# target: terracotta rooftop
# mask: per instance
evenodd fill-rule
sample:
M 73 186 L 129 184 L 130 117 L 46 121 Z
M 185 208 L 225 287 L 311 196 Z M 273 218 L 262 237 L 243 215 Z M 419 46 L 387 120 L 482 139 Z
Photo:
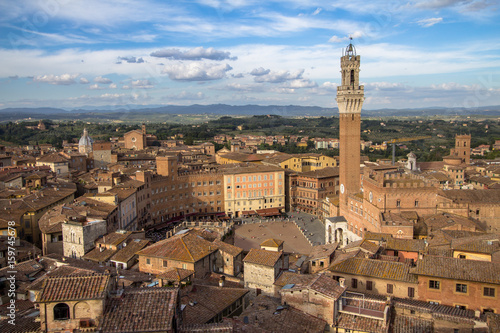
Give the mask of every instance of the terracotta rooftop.
M 330 266 L 329 270 L 335 273 L 342 273 L 346 274 L 367 276 L 384 279 L 393 280 L 411 283 L 417 283 L 417 279 L 415 275 L 410 274 L 410 267 L 403 263 L 360 258 L 350 258 L 338 264 Z
M 298 284 L 289 289 L 294 290 L 300 290 L 306 288 L 322 294 L 326 296 L 335 299 L 339 299 L 347 288 L 348 287 L 341 287 L 338 282 L 329 277 L 325 274 L 319 274 L 310 279 L 309 282 L 305 285 Z
M 394 319 L 392 328 L 394 333 L 411 333 L 415 332 L 422 333 L 431 333 L 434 331 L 433 326 L 433 321 L 428 319 L 410 316 L 405 316 L 400 314 L 396 314 Z
M 339 167 L 324 167 L 324 168 L 312 171 L 304 172 L 300 173 L 298 177 L 318 178 L 322 178 L 337 177 L 339 176 Z
M 107 274 L 96 274 L 94 275 L 61 277 L 50 277 L 45 281 L 43 289 L 37 302 L 44 302 L 67 301 L 74 300 L 97 299 L 105 299 L 110 281 L 110 276 Z
M 52 153 L 54 154 L 48 154 L 44 155 L 37 159 L 37 162 L 50 163 L 67 163 L 69 162 L 68 159 L 62 156 L 57 153 Z
M 382 320 L 365 317 L 355 315 L 346 313 L 340 313 L 337 322 L 337 327 L 346 330 L 348 329 L 357 332 L 385 333 L 387 332 L 387 328 L 386 323 Z
M 300 274 L 288 271 L 283 271 L 279 276 L 273 284 L 279 287 L 283 287 L 288 284 L 294 284 L 307 285 L 314 277 L 313 275 L 307 274 Z
M 136 254 L 137 252 L 141 250 L 149 244 L 149 240 L 145 239 L 144 240 L 136 239 L 132 239 L 128 241 L 127 246 L 126 246 L 121 249 L 109 259 L 112 261 L 124 263 L 125 263 L 132 259 Z
M 403 251 L 410 252 L 416 252 L 423 251 L 425 248 L 425 241 L 420 239 L 405 239 L 393 238 L 389 238 L 386 242 L 385 248 L 391 250 Z
M 321 245 L 313 246 L 311 253 L 309 255 L 309 259 L 311 260 L 323 258 L 331 256 L 334 253 L 338 246 L 338 243 L 333 243 L 331 244 L 325 244 Z
M 500 203 L 500 189 L 484 189 L 480 190 L 440 190 L 437 194 L 441 196 L 447 198 L 451 200 L 455 203 L 480 203 L 485 204 L 489 203 L 492 204 L 496 204 Z
M 173 320 L 177 310 L 178 294 L 178 290 L 169 288 L 144 288 L 135 288 L 125 289 L 120 297 L 113 297 L 107 300 L 102 320 L 99 330 L 104 333 L 161 332 L 174 331 Z
M 195 272 L 196 271 L 184 269 L 171 267 L 166 271 L 156 276 L 160 279 L 170 281 L 179 281 L 179 282 L 185 279 L 190 276 L 194 276 Z
M 216 240 L 212 242 L 218 249 L 234 257 L 238 256 L 241 252 L 242 254 L 243 249 L 238 247 L 224 242 L 220 240 Z
M 203 324 L 209 322 L 212 318 L 216 317 L 225 309 L 230 306 L 249 292 L 247 289 L 209 286 L 205 285 L 194 285 L 192 291 L 181 297 L 181 304 L 186 305 L 183 312 L 184 319 L 183 323 L 187 325 L 192 324 Z M 190 302 L 195 305 L 189 305 Z
M 500 251 L 500 237 L 496 235 L 492 234 L 486 234 L 479 236 L 453 239 L 451 242 L 451 248 L 456 251 L 473 252 L 475 253 L 492 254 L 495 252 Z
M 177 235 L 172 237 L 158 242 L 138 252 L 138 255 L 143 256 L 147 256 L 163 258 L 188 262 L 196 262 L 214 252 L 217 250 L 216 246 L 201 237 L 188 233 Z
M 240 324 L 238 325 L 246 330 L 241 329 L 239 332 L 296 332 L 319 333 L 325 331 L 326 321 L 307 314 L 291 307 L 286 307 L 281 310 L 278 310 L 278 306 L 281 309 L 281 304 L 280 299 L 262 295 L 259 295 L 253 300 L 251 305 L 245 309 L 239 317 L 233 320 Z M 249 323 L 245 325 L 242 325 L 244 321 Z
M 103 244 L 108 245 L 117 246 L 124 242 L 132 233 L 132 231 L 128 231 L 122 232 L 116 231 L 107 234 L 100 238 L 96 241 L 96 244 Z
M 500 263 L 453 258 L 430 256 L 426 256 L 422 259 L 417 261 L 416 265 L 417 266 L 411 269 L 411 274 L 446 278 L 457 280 L 470 281 L 495 284 L 500 284 Z
M 245 263 L 249 263 L 273 267 L 282 255 L 282 252 L 271 251 L 259 249 L 251 249 L 249 253 L 245 257 L 243 260 Z
M 483 230 L 480 225 L 473 220 L 472 219 L 461 216 L 448 213 L 440 213 L 424 217 L 424 222 L 427 226 L 428 234 L 438 229 L 443 229 L 450 228 L 456 225 L 461 225 L 463 229 L 463 227 L 470 229 L 474 231 L 481 231 Z
M 83 256 L 83 259 L 92 261 L 98 263 L 103 263 L 108 261 L 118 250 L 110 248 L 97 247 L 87 253 Z
M 275 247 L 277 248 L 283 245 L 284 241 L 278 239 L 274 239 L 270 238 L 263 241 L 260 245 L 262 248 L 262 246 L 267 247 Z

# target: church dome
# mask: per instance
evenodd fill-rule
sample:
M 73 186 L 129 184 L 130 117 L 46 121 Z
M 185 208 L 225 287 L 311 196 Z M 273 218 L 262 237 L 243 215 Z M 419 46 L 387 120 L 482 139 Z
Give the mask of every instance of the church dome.
M 93 140 L 88 134 L 88 132 L 86 128 L 84 128 L 84 131 L 82 136 L 79 141 L 79 151 L 83 153 L 87 153 L 91 151 L 92 150 Z

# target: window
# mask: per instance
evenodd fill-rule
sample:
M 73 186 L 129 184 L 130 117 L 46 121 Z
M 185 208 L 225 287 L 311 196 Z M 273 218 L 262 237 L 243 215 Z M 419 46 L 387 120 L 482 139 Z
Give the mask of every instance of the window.
M 495 297 L 495 288 L 484 287 L 483 291 L 483 295 L 489 297 Z
M 410 298 L 414 297 L 415 293 L 415 289 L 412 287 L 408 287 L 408 297 L 412 297 Z
M 54 314 L 54 320 L 63 320 L 70 319 L 70 314 L 69 312 L 70 310 L 68 305 L 64 303 L 60 303 L 56 305 L 55 305 L 53 310 Z
M 387 293 L 392 294 L 393 292 L 393 284 L 387 284 Z
M 456 292 L 463 293 L 467 293 L 467 285 L 465 284 L 456 284 Z
M 351 280 L 351 287 L 353 288 L 357 288 L 358 280 L 354 278 Z
M 461 259 L 466 259 L 466 255 L 464 255 L 460 254 L 459 257 Z
M 414 206 L 417 207 L 419 206 L 419 201 L 417 200 L 415 200 Z
M 168 267 L 168 261 L 167 260 L 163 260 L 163 267 Z
M 396 202 L 396 207 L 400 207 L 401 205 L 401 201 L 398 199 Z
M 462 310 L 466 310 L 468 308 L 466 306 L 462 305 L 456 305 L 455 307 Z
M 430 280 L 429 283 L 429 288 L 432 289 L 440 289 L 440 281 Z
M 151 262 L 149 258 L 146 259 L 146 264 L 149 265 L 151 264 Z
M 373 282 L 371 281 L 367 281 L 366 284 L 366 290 L 373 290 Z

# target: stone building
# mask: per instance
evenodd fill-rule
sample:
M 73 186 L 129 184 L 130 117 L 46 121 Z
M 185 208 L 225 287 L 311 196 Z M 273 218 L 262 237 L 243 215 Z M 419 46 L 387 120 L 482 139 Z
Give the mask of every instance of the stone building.
M 207 273 L 215 271 L 217 246 L 192 233 L 186 231 L 147 247 L 137 253 L 139 257 L 139 270 L 146 273 L 159 274 L 164 272 L 173 267 L 195 271 L 195 277 L 203 277 Z
M 216 254 L 215 265 L 220 274 L 222 273 L 233 276 L 238 276 L 242 272 L 243 268 L 243 249 L 233 245 L 224 242 L 220 240 L 214 240 L 212 243 L 216 246 L 218 250 Z
M 53 172 L 58 176 L 63 177 L 67 177 L 69 174 L 69 160 L 57 153 L 53 153 L 51 154 L 47 154 L 40 157 L 36 160 L 36 166 L 49 166 L 52 172 Z
M 62 224 L 63 248 L 64 256 L 75 258 L 81 258 L 95 247 L 94 241 L 107 233 L 106 220 L 88 220 L 85 218 L 76 218 Z
M 262 293 L 273 296 L 274 292 L 274 284 L 280 273 L 284 270 L 288 270 L 288 257 L 282 252 L 270 251 L 259 249 L 252 249 L 243 260 L 244 264 L 244 277 L 245 287 L 250 289 L 258 295 Z
M 112 153 L 112 146 L 111 142 L 95 142 L 93 145 L 93 150 L 92 168 L 107 169 L 107 165 L 113 162 Z
M 280 292 L 281 296 L 281 302 L 320 319 L 325 320 L 330 327 L 334 327 L 339 313 L 339 299 L 345 292 L 347 288 L 341 285 L 336 281 L 324 274 L 319 274 L 308 283 L 304 285 L 298 284 L 289 284 L 282 288 Z
M 112 281 L 108 274 L 95 274 L 93 275 L 63 277 L 49 277 L 46 281 L 39 297 L 36 301 L 39 305 L 40 311 L 41 329 L 46 332 L 53 332 L 72 331 L 82 329 L 96 328 L 101 324 L 100 320 L 105 306 L 105 301 L 108 293 L 112 287 Z

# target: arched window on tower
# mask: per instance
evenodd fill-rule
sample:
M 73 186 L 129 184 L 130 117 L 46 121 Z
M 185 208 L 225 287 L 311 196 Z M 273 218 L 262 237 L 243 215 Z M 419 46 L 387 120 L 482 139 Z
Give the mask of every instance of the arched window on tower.
M 355 84 L 355 77 L 354 70 L 351 70 L 350 80 L 350 84 L 353 85 Z

